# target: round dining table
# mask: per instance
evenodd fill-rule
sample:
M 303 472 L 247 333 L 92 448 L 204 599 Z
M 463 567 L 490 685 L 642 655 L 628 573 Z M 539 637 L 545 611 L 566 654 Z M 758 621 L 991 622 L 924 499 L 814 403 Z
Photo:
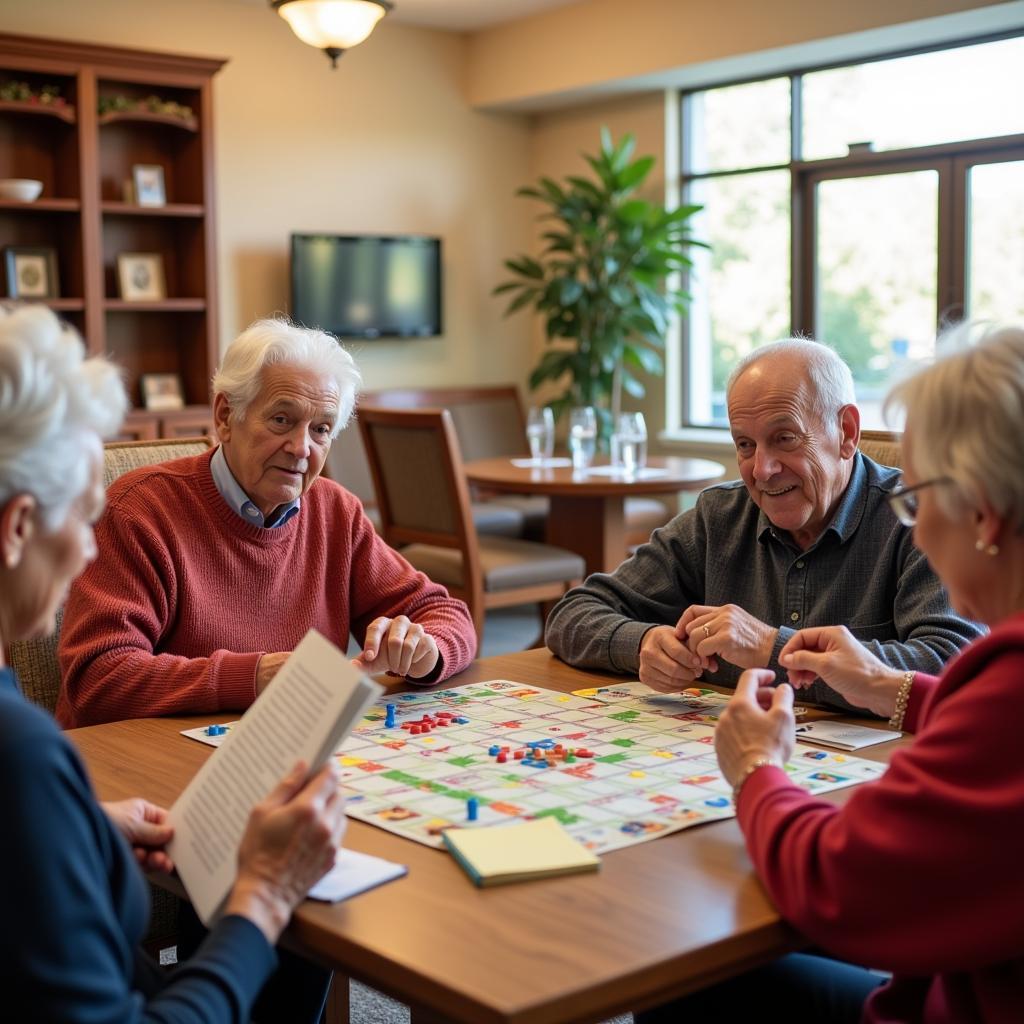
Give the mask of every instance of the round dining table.
M 469 482 L 484 491 L 548 496 L 550 500 L 545 539 L 550 544 L 576 552 L 584 559 L 587 573 L 612 571 L 622 562 L 626 552 L 625 502 L 628 497 L 699 490 L 725 475 L 725 466 L 707 459 L 669 456 L 649 458 L 643 469 L 631 474 L 612 469 L 606 462 L 596 462 L 589 470 L 575 471 L 567 458 L 555 458 L 536 461 L 525 458 L 489 458 L 466 462 L 464 469 Z

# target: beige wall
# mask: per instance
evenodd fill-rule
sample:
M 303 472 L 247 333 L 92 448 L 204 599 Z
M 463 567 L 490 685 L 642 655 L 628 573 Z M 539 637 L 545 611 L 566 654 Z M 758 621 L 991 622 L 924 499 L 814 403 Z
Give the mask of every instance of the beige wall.
M 995 4 L 987 0 L 707 0 L 588 0 L 474 34 L 470 46 L 467 88 L 471 103 L 482 108 L 532 102 L 549 95 L 577 96 L 589 90 L 605 89 L 617 81 L 662 78 L 657 85 L 667 85 L 670 74 L 683 67 L 745 55 L 967 11 L 1017 7 L 1016 20 L 1021 23 L 1020 4 Z M 912 34 L 903 45 L 922 45 L 920 33 Z
M 529 126 L 523 116 L 474 112 L 463 99 L 465 37 L 390 23 L 343 57 L 334 73 L 324 56 L 299 41 L 266 4 L 245 0 L 38 0 L 29 3 L 0 0 L 0 29 L 11 32 L 228 58 L 215 83 L 217 196 L 221 337 L 226 342 L 253 318 L 288 308 L 287 245 L 291 230 L 432 234 L 443 238 L 445 271 L 445 335 L 430 340 L 369 342 L 355 348 L 368 387 L 419 383 L 524 382 L 529 362 L 529 318 L 503 319 L 489 289 L 502 277 L 501 259 L 529 244 L 530 223 L 513 191 L 529 178 Z

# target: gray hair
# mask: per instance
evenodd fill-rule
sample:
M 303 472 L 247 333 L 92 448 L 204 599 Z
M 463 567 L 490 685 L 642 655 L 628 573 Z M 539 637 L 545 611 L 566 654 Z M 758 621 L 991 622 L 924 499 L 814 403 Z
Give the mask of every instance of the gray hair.
M 31 494 L 37 501 L 43 529 L 54 530 L 63 524 L 71 506 L 89 486 L 89 462 L 86 455 L 91 436 L 108 437 L 117 432 L 129 404 L 118 368 L 102 357 L 85 358 L 84 344 L 72 329 L 61 325 L 54 313 L 40 305 L 0 306 L 0 507 L 17 494 Z
M 886 398 L 884 410 L 890 422 L 901 409 L 905 411 L 910 460 L 922 480 L 947 476 L 955 486 L 936 488 L 937 499 L 944 512 L 953 519 L 984 499 L 1019 531 L 1024 529 L 1024 458 L 1020 442 L 1024 432 L 1024 328 L 1010 326 L 985 328 L 972 344 L 972 332 L 977 332 L 978 325 L 959 325 L 941 336 L 937 348 L 946 352 L 936 362 L 897 384 Z
M 330 435 L 334 439 L 351 417 L 362 380 L 360 372 L 352 357 L 334 337 L 321 330 L 299 326 L 284 318 L 268 318 L 255 321 L 230 344 L 212 381 L 213 393 L 224 393 L 233 412 L 242 420 L 261 387 L 261 373 L 266 366 L 280 364 L 302 367 L 335 379 L 339 394 L 338 418 Z
M 817 341 L 795 337 L 766 344 L 755 348 L 734 367 L 727 381 L 726 392 L 727 399 L 739 377 L 749 368 L 763 359 L 778 356 L 790 356 L 798 359 L 805 365 L 811 388 L 810 402 L 821 423 L 831 431 L 839 430 L 838 414 L 843 407 L 856 402 L 853 378 L 849 367 L 833 349 Z

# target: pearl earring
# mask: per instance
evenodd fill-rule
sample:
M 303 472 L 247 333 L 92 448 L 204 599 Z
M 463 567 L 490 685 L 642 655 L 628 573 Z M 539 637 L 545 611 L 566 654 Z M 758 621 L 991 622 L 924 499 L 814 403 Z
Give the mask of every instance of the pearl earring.
M 975 546 L 977 551 L 981 552 L 984 551 L 987 555 L 992 556 L 998 555 L 1000 548 L 995 544 L 986 545 L 981 539 L 978 539 Z

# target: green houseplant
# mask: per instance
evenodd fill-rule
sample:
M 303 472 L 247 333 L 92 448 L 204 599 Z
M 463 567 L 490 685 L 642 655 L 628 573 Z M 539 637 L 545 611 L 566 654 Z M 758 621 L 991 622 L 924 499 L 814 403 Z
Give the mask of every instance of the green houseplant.
M 549 207 L 540 218 L 551 222 L 542 236 L 547 246 L 537 259 L 523 254 L 504 263 L 516 278 L 496 286 L 494 294 L 511 293 L 506 316 L 528 306 L 544 316 L 548 347 L 529 378 L 531 390 L 548 381 L 565 385 L 550 403 L 556 417 L 573 405 L 597 406 L 604 434 L 620 413 L 623 390 L 640 399 L 646 392 L 639 373 L 662 374 L 664 367 L 662 353 L 671 311 L 684 309 L 688 296 L 669 282 L 674 272 L 692 266 L 685 249 L 702 243 L 690 239 L 688 221 L 700 206 L 684 206 L 671 210 L 637 195 L 656 160 L 651 155 L 632 159 L 636 140 L 629 134 L 616 144 L 606 128 L 602 128 L 600 153 L 585 156 L 597 179 L 569 176 L 562 185 L 544 176 L 536 187 L 519 188 L 517 194 L 537 200 Z

